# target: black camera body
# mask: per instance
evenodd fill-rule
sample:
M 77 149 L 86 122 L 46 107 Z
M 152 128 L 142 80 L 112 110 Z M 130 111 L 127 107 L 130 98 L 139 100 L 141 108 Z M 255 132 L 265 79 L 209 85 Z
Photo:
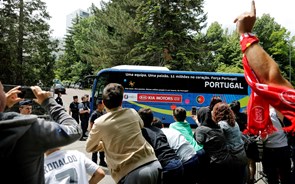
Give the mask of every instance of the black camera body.
M 18 97 L 21 98 L 28 99 L 32 99 L 36 98 L 32 90 L 29 86 L 22 86 L 18 89 L 22 92 L 18 94 Z M 4 83 L 3 87 L 4 85 L 4 91 L 6 92 L 19 85 L 5 85 Z
M 32 99 L 36 98 L 32 90 L 29 86 L 21 86 L 20 91 L 21 89 L 21 93 L 18 94 L 18 97 L 26 99 Z

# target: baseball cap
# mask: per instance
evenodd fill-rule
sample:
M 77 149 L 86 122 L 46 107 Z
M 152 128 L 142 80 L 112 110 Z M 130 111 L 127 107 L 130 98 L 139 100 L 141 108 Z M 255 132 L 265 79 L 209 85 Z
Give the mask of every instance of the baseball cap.
M 20 101 L 19 104 L 20 106 L 25 105 L 32 105 L 32 100 L 22 100 L 24 101 Z

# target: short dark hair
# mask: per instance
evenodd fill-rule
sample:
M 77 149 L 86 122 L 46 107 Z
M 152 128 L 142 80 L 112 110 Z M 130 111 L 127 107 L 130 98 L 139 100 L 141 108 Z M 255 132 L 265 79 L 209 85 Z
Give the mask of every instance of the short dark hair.
M 154 126 L 158 128 L 163 128 L 163 124 L 161 120 L 159 119 L 161 118 L 155 117 L 154 118 L 152 122 L 152 126 Z
M 238 100 L 234 100 L 234 102 L 233 100 L 231 104 L 230 102 L 230 107 L 233 112 L 235 113 L 239 113 L 240 111 L 240 102 Z
M 213 96 L 211 99 L 209 107 L 210 111 L 212 111 L 215 105 L 216 104 L 223 101 L 222 100 L 220 97 L 221 96 Z
M 109 109 L 117 108 L 117 107 L 121 106 L 123 98 L 124 89 L 122 85 L 117 83 L 110 83 L 104 88 L 103 92 L 102 97 L 104 105 Z
M 73 96 L 73 99 L 78 99 L 78 96 Z
M 176 107 L 173 111 L 173 115 L 177 121 L 183 122 L 186 118 L 186 110 L 182 107 Z
M 149 108 L 143 108 L 139 109 L 138 113 L 143 121 L 144 122 L 144 126 L 146 127 L 150 127 L 154 119 L 154 117 L 151 109 Z

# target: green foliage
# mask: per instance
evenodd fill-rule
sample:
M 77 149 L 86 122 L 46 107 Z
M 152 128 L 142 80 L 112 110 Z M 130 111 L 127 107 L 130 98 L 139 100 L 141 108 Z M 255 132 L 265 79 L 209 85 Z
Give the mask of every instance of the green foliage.
M 261 16 L 263 17 L 257 19 L 254 29 L 254 32 L 259 36 L 260 42 L 260 43 L 269 55 L 277 62 L 284 77 L 289 78 L 289 72 L 293 73 L 294 75 L 294 62 L 293 63 L 293 64 L 290 69 L 290 56 L 292 61 L 294 61 L 294 60 L 293 53 L 294 48 L 293 45 L 294 41 L 290 36 L 290 32 L 289 32 L 283 27 L 276 22 L 275 21 L 269 14 L 265 14 Z
M 56 63 L 55 67 L 56 69 L 55 71 L 56 77 L 63 81 L 67 81 L 76 83 L 79 82 L 83 81 L 83 80 L 86 76 L 91 75 L 93 73 L 91 64 L 88 63 L 87 60 L 83 59 L 82 55 L 84 54 L 83 48 L 83 46 L 81 50 L 79 50 L 79 41 L 77 38 L 75 41 L 75 37 L 79 37 L 80 33 L 81 35 L 83 30 L 77 28 L 83 28 L 78 24 L 81 20 L 77 17 L 74 21 L 73 27 L 69 28 L 65 40 L 65 51 L 64 53 Z
M 81 20 L 77 26 L 76 24 L 75 30 L 79 32 L 74 38 L 77 51 L 83 59 L 85 59 L 91 63 L 95 71 L 97 71 L 103 68 L 123 64 L 130 64 L 130 59 L 127 58 L 127 55 L 140 38 L 138 35 L 136 26 L 133 18 L 136 16 L 136 9 L 142 1 L 138 0 L 121 0 L 119 1 L 110 1 L 112 2 L 103 4 L 102 11 L 95 7 L 92 7 L 93 16 L 86 19 Z
M 243 69 L 242 70 L 239 66 L 231 65 L 227 65 L 223 63 L 220 63 L 217 69 L 216 68 L 216 72 L 231 73 L 242 73 L 244 72 Z
M 0 78 L 4 83 L 28 85 L 35 85 L 40 79 L 44 85 L 49 85 L 54 75 L 53 68 L 55 57 L 53 54 L 57 45 L 57 40 L 51 40 L 49 26 L 47 21 L 50 17 L 46 11 L 46 7 L 45 3 L 39 0 L 23 1 L 24 0 L 16 1 L 3 1 L 3 4 L 0 8 L 0 20 L 1 24 L 0 31 L 0 51 L 1 65 Z
M 139 6 L 136 20 L 137 24 L 140 29 L 139 32 L 141 36 L 141 40 L 135 46 L 130 53 L 129 56 L 133 64 L 139 65 L 143 64 L 158 66 L 165 66 L 171 69 L 186 70 L 193 70 L 197 67 L 198 59 L 201 54 L 197 43 L 193 35 L 200 32 L 205 27 L 206 15 L 203 11 L 203 0 L 191 1 L 187 0 L 183 1 L 179 1 L 173 0 L 169 1 L 159 0 L 149 0 Z
M 57 78 L 63 81 L 76 82 L 81 82 L 85 76 L 91 75 L 104 68 L 124 64 L 165 66 L 170 69 L 202 71 L 243 73 L 242 58 L 237 32 L 230 32 L 217 22 L 212 23 L 205 32 L 207 16 L 203 9 L 204 0 L 185 0 L 181 1 L 175 0 L 112 0 L 107 3 L 103 2 L 101 10 L 92 5 L 91 9 L 92 13 L 90 17 L 81 19 L 75 19 L 73 26 L 69 29 L 65 38 L 64 53 L 57 61 L 53 52 L 57 51 L 57 41 L 49 38 L 50 31 L 49 26 L 46 22 L 50 17 L 46 11 L 46 5 L 40 0 L 20 1 L 6 0 L 0 8 L 0 55 L 1 61 L 0 78 L 4 83 L 34 85 L 40 80 L 46 85 L 50 84 L 53 78 Z M 257 18 L 254 31 L 258 36 L 263 47 L 279 65 L 283 75 L 288 79 L 295 81 L 294 69 L 295 63 L 294 37 L 290 39 L 290 32 L 280 25 L 268 13 Z

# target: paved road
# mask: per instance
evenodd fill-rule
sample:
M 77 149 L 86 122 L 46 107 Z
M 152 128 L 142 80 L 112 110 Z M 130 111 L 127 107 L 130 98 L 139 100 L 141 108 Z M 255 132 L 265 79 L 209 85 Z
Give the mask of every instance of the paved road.
M 77 95 L 79 98 L 79 102 L 81 102 L 81 97 L 86 94 L 90 95 L 90 90 L 84 90 L 68 88 L 66 90 L 67 93 L 61 97 L 63 100 L 64 106 L 68 112 L 69 103 L 70 104 L 73 100 L 72 96 Z M 85 150 L 85 141 L 77 141 L 65 147 L 62 149 L 73 150 L 77 150 L 84 153 L 87 156 L 91 159 L 91 153 L 87 153 Z M 106 175 L 104 178 L 100 183 L 101 184 L 115 184 L 114 180 L 111 177 L 108 169 L 104 167 L 101 168 L 105 171 Z M 56 99 L 56 96 L 55 97 Z

